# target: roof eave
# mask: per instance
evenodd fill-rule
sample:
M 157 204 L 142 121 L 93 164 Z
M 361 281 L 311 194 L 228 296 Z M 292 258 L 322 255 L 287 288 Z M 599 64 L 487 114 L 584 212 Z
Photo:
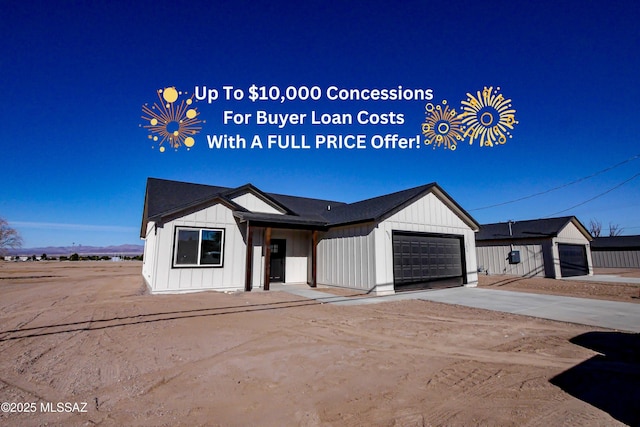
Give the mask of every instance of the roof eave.
M 170 210 L 157 214 L 147 219 L 151 221 L 164 222 L 177 218 L 195 210 L 199 210 L 217 204 L 221 204 L 233 211 L 246 211 L 246 209 L 225 197 L 218 195 L 219 196 L 210 197 L 192 202 L 175 209 Z
M 241 222 L 251 222 L 251 224 L 259 226 L 272 226 L 282 228 L 284 227 L 289 228 L 316 230 L 327 230 L 329 225 L 324 221 L 316 221 L 307 219 L 300 217 L 293 219 L 289 217 L 271 216 L 262 215 L 258 213 L 233 211 L 233 215 Z

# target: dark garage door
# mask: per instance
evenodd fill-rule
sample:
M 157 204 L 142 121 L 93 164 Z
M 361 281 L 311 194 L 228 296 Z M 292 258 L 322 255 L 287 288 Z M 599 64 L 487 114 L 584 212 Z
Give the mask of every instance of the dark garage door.
M 448 237 L 423 234 L 393 232 L 394 286 L 396 290 L 458 286 L 463 283 L 463 270 L 462 241 L 460 237 Z
M 567 277 L 583 275 L 588 275 L 588 269 L 586 253 L 586 247 L 582 245 L 559 244 L 558 246 L 561 274 L 562 277 Z

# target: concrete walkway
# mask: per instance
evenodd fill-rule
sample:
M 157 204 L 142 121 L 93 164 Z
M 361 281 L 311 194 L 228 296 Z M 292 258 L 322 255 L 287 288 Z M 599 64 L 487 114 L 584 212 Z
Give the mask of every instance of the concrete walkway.
M 392 301 L 414 299 L 425 300 L 504 312 L 580 324 L 640 333 L 640 304 L 538 294 L 490 289 L 457 287 L 439 290 L 425 290 L 399 293 L 386 296 L 362 296 L 342 297 L 303 286 L 283 285 L 273 289 L 282 290 L 303 297 L 313 299 L 320 302 L 338 305 L 352 305 L 373 304 Z

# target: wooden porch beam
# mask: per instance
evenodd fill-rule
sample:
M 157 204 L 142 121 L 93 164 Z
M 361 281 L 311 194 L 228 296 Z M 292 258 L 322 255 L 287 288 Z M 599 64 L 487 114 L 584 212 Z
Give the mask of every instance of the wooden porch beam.
M 318 230 L 312 230 L 312 252 L 311 257 L 312 255 L 311 266 L 311 281 L 310 286 L 315 288 L 317 285 L 317 252 L 318 234 Z
M 250 225 L 250 221 L 247 221 L 247 227 L 246 231 L 247 235 L 246 242 L 247 246 L 246 251 L 246 266 L 245 287 L 245 291 L 250 292 L 252 289 L 252 277 L 253 255 L 253 250 L 252 237 L 253 231 Z
M 265 266 L 264 270 L 265 272 L 263 289 L 268 292 L 270 285 L 270 269 L 271 247 L 270 249 L 271 243 L 271 231 L 272 231 L 271 227 L 266 227 L 264 233 L 265 262 Z

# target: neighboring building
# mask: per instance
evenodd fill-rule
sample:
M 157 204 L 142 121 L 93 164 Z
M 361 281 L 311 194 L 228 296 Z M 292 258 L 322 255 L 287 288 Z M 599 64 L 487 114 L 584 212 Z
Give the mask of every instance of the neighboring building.
M 591 242 L 591 248 L 594 267 L 609 268 L 640 268 L 640 235 L 632 236 L 598 237 Z
M 556 278 L 593 274 L 590 245 L 591 235 L 575 216 L 489 224 L 482 225 L 476 236 L 477 257 L 479 268 L 489 274 L 507 274 L 528 277 L 538 276 Z
M 249 183 L 236 189 L 148 178 L 140 236 L 145 240 L 143 276 L 152 293 L 168 293 L 207 290 L 233 291 L 260 288 L 267 290 L 272 282 L 318 284 L 355 289 L 380 294 L 392 293 L 401 289 L 458 285 L 476 286 L 477 272 L 474 234 L 480 225 L 435 183 L 349 204 L 339 202 L 265 193 Z

